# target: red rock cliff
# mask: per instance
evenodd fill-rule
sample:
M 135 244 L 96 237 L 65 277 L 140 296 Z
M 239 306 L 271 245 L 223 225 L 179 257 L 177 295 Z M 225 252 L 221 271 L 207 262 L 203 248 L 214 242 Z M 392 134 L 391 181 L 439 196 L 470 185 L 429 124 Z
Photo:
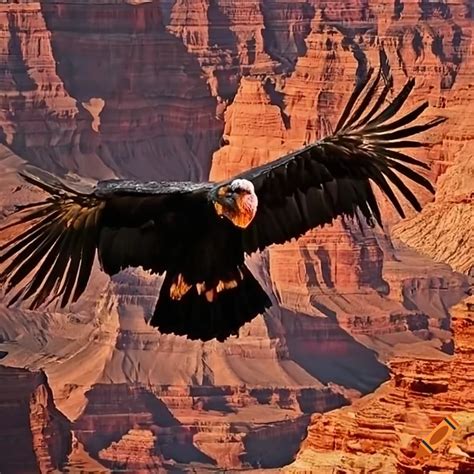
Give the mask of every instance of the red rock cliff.
M 0 132 L 2 143 L 6 143 L 33 161 L 41 162 L 45 155 L 58 166 L 64 160 L 60 157 L 74 142 L 80 123 L 76 101 L 65 88 L 64 82 L 57 73 L 51 42 L 51 34 L 46 25 L 39 2 L 6 3 L 0 4 L 0 21 L 2 34 L 0 41 L 1 54 L 0 83 Z
M 55 407 L 51 390 L 44 372 L 31 372 L 25 369 L 0 366 L 0 420 L 0 471 L 6 473 L 25 472 L 39 472 L 43 473 L 59 470 L 65 461 L 71 448 L 71 438 L 69 422 Z
M 474 58 L 472 26 L 463 30 L 471 41 L 458 50 L 463 60 L 457 71 L 455 83 L 446 100 L 446 113 L 450 119 L 443 135 L 443 160 L 441 165 L 448 170 L 439 179 L 435 202 L 427 205 L 421 214 L 406 222 L 400 223 L 394 230 L 395 236 L 439 261 L 447 262 L 459 271 L 474 274 L 474 235 L 472 231 L 474 224 L 474 119 L 471 113 L 465 113 L 471 109 L 474 102 L 474 94 L 472 90 Z

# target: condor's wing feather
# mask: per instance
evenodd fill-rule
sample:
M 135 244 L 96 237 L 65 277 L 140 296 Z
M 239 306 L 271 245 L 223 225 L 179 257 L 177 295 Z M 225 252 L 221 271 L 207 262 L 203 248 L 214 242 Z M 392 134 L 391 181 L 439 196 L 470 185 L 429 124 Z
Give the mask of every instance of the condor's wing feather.
M 156 273 L 163 273 L 182 251 L 181 242 L 184 235 L 189 234 L 190 217 L 201 209 L 201 203 L 207 199 L 207 191 L 212 187 L 207 183 L 175 182 L 139 182 L 123 180 L 110 180 L 99 183 L 95 194 L 107 198 L 107 203 L 102 214 L 102 226 L 98 243 L 99 259 L 104 271 L 109 274 L 114 274 L 127 267 L 136 267 L 141 266 Z
M 8 304 L 21 300 L 31 299 L 29 306 L 32 310 L 47 301 L 59 299 L 61 307 L 76 301 L 86 288 L 97 252 L 104 271 L 111 275 L 129 266 L 140 266 L 158 272 L 164 271 L 170 257 L 169 249 L 159 247 L 161 243 L 171 242 L 175 237 L 173 225 L 169 226 L 160 225 L 160 220 L 170 222 L 182 203 L 183 197 L 197 190 L 190 184 L 138 183 L 118 180 L 99 183 L 96 187 L 82 188 L 66 182 L 34 167 L 26 167 L 20 174 L 28 182 L 49 194 L 43 201 L 18 207 L 0 230 L 15 231 L 14 236 L 0 247 L 0 282 L 7 293 L 15 291 Z
M 7 219 L 7 224 L 0 229 L 3 232 L 8 229 L 15 232 L 14 237 L 0 246 L 0 281 L 7 294 L 14 290 L 14 295 L 10 298 L 9 305 L 20 299 L 32 298 L 30 308 L 36 308 L 54 294 L 64 296 L 64 302 L 68 301 L 73 289 L 72 302 L 77 299 L 91 272 L 95 253 L 95 243 L 98 231 L 98 219 L 105 202 L 94 197 L 91 189 L 74 189 L 54 176 L 33 167 L 26 167 L 19 173 L 27 182 L 40 188 L 48 193 L 48 197 L 43 201 L 17 207 L 16 212 Z
M 432 128 L 443 122 L 445 118 L 437 118 L 421 124 L 413 124 L 429 104 L 424 103 L 398 118 L 394 117 L 402 107 L 414 86 L 414 80 L 410 79 L 393 101 L 384 107 L 385 98 L 392 87 L 391 77 L 387 79 L 386 64 L 382 64 L 376 76 L 371 80 L 372 70 L 363 82 L 357 85 L 337 125 L 334 133 L 309 146 L 269 163 L 242 173 L 235 178 L 247 179 L 253 182 L 258 199 L 258 209 L 254 220 L 244 232 L 244 248 L 247 253 L 262 249 L 271 244 L 281 243 L 302 235 L 310 229 L 330 223 L 340 215 L 357 216 L 358 209 L 370 224 L 375 219 L 381 226 L 382 220 L 380 210 L 372 187 L 374 183 L 389 200 L 400 215 L 404 217 L 403 208 L 392 188 L 398 189 L 399 193 L 418 211 L 422 208 L 404 177 L 434 193 L 431 183 L 413 167 L 428 168 L 426 164 L 396 149 L 423 146 L 420 142 L 408 138 Z M 380 78 L 385 78 L 385 84 L 380 92 Z

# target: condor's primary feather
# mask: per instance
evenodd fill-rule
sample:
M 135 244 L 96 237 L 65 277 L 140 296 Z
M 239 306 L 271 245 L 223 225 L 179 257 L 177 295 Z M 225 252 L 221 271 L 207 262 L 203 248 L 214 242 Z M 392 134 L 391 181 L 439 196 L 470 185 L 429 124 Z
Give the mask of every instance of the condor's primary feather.
M 0 281 L 11 296 L 9 305 L 24 299 L 32 310 L 56 300 L 63 307 L 77 300 L 86 288 L 96 255 L 104 272 L 112 275 L 125 268 L 139 266 L 159 274 L 166 273 L 151 323 L 162 332 L 188 336 L 192 339 L 225 339 L 270 306 L 270 300 L 244 263 L 245 256 L 273 244 L 281 244 L 314 228 L 330 223 L 339 216 L 358 216 L 358 211 L 370 222 L 382 223 L 382 216 L 372 186 L 378 187 L 404 218 L 403 206 L 393 189 L 418 211 L 422 208 L 408 183 L 412 181 L 433 192 L 432 184 L 415 169 L 428 168 L 426 164 L 408 154 L 404 149 L 423 146 L 412 137 L 436 126 L 445 119 L 437 118 L 421 124 L 413 124 L 428 106 L 426 101 L 405 114 L 398 116 L 415 84 L 411 78 L 391 102 L 386 100 L 393 84 L 386 62 L 382 61 L 379 71 L 370 70 L 365 79 L 357 84 L 333 133 L 316 142 L 272 162 L 246 171 L 228 180 L 216 183 L 104 181 L 88 189 L 81 189 L 34 167 L 26 167 L 20 174 L 26 181 L 46 191 L 49 197 L 41 202 L 19 207 L 3 228 L 21 228 L 13 238 L 0 247 Z

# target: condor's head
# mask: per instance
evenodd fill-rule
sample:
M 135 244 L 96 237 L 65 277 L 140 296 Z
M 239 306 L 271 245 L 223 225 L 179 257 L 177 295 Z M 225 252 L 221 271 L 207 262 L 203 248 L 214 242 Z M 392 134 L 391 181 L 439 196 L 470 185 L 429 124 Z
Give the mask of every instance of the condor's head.
M 217 214 L 228 219 L 236 226 L 242 228 L 246 228 L 252 221 L 257 211 L 258 199 L 256 195 L 253 183 L 244 179 L 234 179 L 231 183 L 219 187 L 212 192 L 212 200 Z

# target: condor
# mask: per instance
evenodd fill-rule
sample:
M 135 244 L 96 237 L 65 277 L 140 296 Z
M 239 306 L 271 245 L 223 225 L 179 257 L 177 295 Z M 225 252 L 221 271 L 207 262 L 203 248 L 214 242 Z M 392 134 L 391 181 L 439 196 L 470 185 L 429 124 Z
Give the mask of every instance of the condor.
M 112 275 L 127 267 L 141 267 L 157 274 L 167 273 L 150 323 L 161 331 L 203 340 L 215 338 L 221 341 L 238 332 L 240 327 L 270 306 L 270 299 L 246 266 L 244 257 L 273 244 L 280 244 L 302 235 L 311 229 L 330 223 L 339 216 L 360 217 L 381 225 L 381 215 L 372 186 L 379 187 L 403 218 L 404 212 L 394 188 L 417 210 L 422 208 L 404 179 L 412 180 L 434 193 L 431 183 L 412 168 L 429 168 L 426 164 L 400 150 L 424 145 L 408 138 L 431 128 L 445 120 L 439 117 L 422 124 L 413 123 L 429 105 L 425 101 L 406 114 L 398 114 L 415 84 L 411 78 L 389 104 L 387 98 L 393 84 L 381 65 L 377 75 L 371 70 L 356 86 L 333 133 L 297 151 L 267 164 L 246 171 L 224 182 L 139 182 L 123 180 L 104 181 L 89 189 L 81 188 L 32 167 L 26 167 L 20 174 L 27 181 L 50 194 L 44 201 L 18 207 L 2 230 L 22 225 L 22 231 L 0 248 L 0 280 L 7 294 L 13 291 L 8 304 L 24 299 L 31 310 L 57 300 L 62 308 L 79 298 L 87 286 L 96 254 L 104 272 Z

